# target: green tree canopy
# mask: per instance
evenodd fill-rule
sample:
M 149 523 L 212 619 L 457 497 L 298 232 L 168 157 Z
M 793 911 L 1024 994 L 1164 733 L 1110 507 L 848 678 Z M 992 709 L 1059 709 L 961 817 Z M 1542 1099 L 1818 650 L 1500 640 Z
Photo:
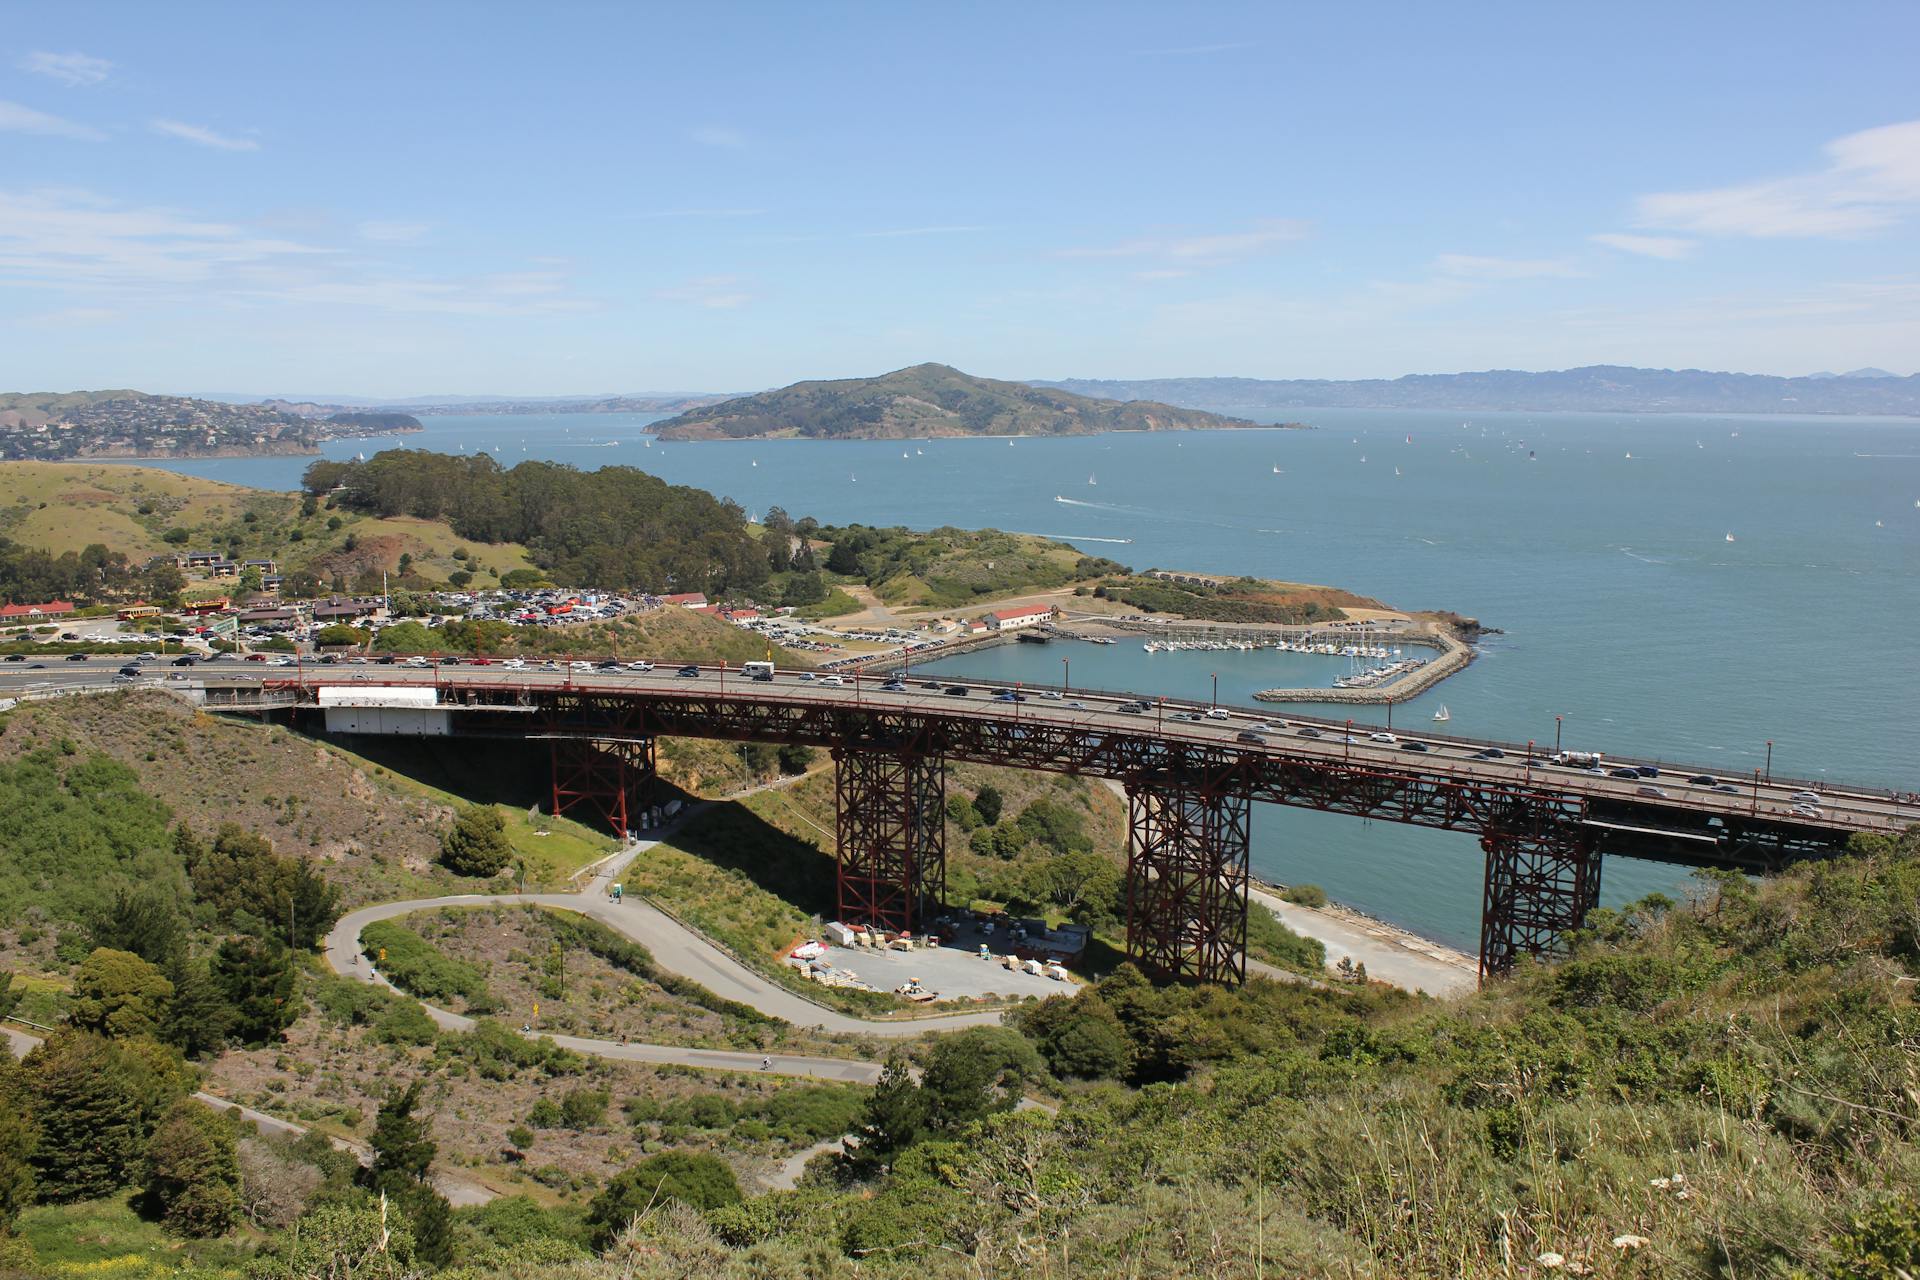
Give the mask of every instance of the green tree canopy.
M 50 1037 L 26 1056 L 24 1066 L 39 1131 L 32 1160 L 42 1199 L 60 1203 L 97 1198 L 127 1184 L 136 1170 L 143 1146 L 142 1102 L 125 1062 L 105 1039 L 84 1032 L 66 1031 Z
M 145 1192 L 148 1203 L 173 1233 L 191 1237 L 211 1237 L 226 1234 L 238 1217 L 240 1177 L 233 1129 L 227 1119 L 188 1097 L 176 1101 L 149 1139 L 146 1160 Z
M 678 1200 L 702 1212 L 740 1202 L 743 1198 L 731 1169 L 717 1157 L 703 1152 L 668 1151 L 639 1162 L 612 1178 L 590 1204 L 587 1219 L 601 1245 L 608 1243 L 635 1218 L 666 1199 Z
M 133 1036 L 158 1036 L 167 1018 L 175 988 L 158 967 L 130 952 L 98 947 L 81 965 L 74 976 L 68 1022 L 77 1028 L 114 1038 Z
M 441 863 L 459 876 L 492 877 L 509 865 L 513 855 L 513 848 L 507 836 L 503 816 L 493 805 L 471 805 L 457 815 L 452 827 L 443 834 L 441 844 Z

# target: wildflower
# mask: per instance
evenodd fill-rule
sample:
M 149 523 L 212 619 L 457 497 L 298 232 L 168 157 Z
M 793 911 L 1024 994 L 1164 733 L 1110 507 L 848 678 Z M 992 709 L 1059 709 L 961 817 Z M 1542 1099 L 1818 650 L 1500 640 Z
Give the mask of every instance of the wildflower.
M 1672 1177 L 1671 1182 L 1676 1185 L 1682 1184 L 1686 1181 L 1685 1174 L 1677 1172 Z
M 1612 1247 L 1623 1252 L 1635 1250 L 1645 1247 L 1650 1242 L 1648 1238 L 1640 1235 L 1628 1233 L 1614 1237 L 1611 1242 Z
M 1658 1190 L 1667 1190 L 1672 1184 L 1672 1180 L 1665 1177 L 1659 1177 L 1650 1180 L 1649 1185 Z
M 1561 1269 L 1565 1264 L 1565 1259 L 1560 1253 L 1548 1251 L 1538 1255 L 1535 1260 L 1541 1266 L 1550 1270 Z

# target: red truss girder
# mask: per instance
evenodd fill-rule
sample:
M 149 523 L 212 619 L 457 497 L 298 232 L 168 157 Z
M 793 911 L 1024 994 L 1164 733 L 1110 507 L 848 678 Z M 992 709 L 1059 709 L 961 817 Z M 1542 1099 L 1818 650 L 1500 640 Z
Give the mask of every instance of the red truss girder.
M 590 807 L 603 823 L 624 839 L 636 828 L 655 769 L 654 740 L 641 732 L 639 707 L 606 707 L 589 719 L 566 715 L 551 707 L 536 732 L 549 740 L 552 812 L 559 817 L 582 805 Z
M 1594 901 L 1601 853 L 1764 872 L 1803 858 L 1831 857 L 1844 848 L 1846 834 L 1723 814 L 1701 820 L 1714 839 L 1704 845 L 1616 827 L 1597 845 L 1580 825 L 1589 814 L 1586 797 L 1559 789 L 1554 775 L 1530 773 L 1520 779 L 1468 773 L 1434 760 L 1410 760 L 1404 765 L 1363 764 L 1271 750 L 1249 752 L 1181 739 L 1179 731 L 1142 715 L 1136 727 L 1086 726 L 1022 717 L 1019 704 L 983 708 L 977 703 L 919 709 L 864 706 L 792 695 L 780 701 L 718 689 L 710 671 L 695 688 L 622 692 L 553 684 L 444 680 L 438 685 L 443 704 L 472 708 L 456 718 L 456 732 L 481 735 L 587 737 L 601 742 L 663 735 L 801 744 L 843 751 L 914 751 L 925 756 L 1126 780 L 1196 770 L 1219 778 L 1218 788 L 1250 800 L 1478 834 L 1490 844 L 1483 918 L 1483 972 L 1499 972 L 1554 931 L 1578 923 Z M 270 689 L 306 689 L 312 678 L 271 682 Z
M 1129 959 L 1156 976 L 1238 984 L 1245 981 L 1250 801 L 1243 791 L 1222 787 L 1231 778 L 1173 774 L 1133 780 L 1128 789 L 1130 829 L 1127 887 L 1127 950 Z
M 1545 955 L 1561 945 L 1567 932 L 1580 928 L 1599 897 L 1602 860 L 1591 830 L 1554 820 L 1537 809 L 1517 808 L 1509 814 L 1511 825 L 1490 829 L 1480 838 L 1486 857 L 1480 952 L 1481 979 L 1509 971 L 1521 955 Z
M 945 890 L 945 770 L 940 758 L 912 752 L 856 749 L 835 751 L 836 793 L 837 901 L 842 922 L 909 932 L 942 907 Z

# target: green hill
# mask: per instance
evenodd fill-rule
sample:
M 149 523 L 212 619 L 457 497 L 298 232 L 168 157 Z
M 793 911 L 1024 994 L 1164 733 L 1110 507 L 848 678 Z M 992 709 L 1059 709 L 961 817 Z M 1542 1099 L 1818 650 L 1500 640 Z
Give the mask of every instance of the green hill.
M 420 430 L 418 421 L 405 414 L 340 414 L 322 422 L 266 405 L 229 403 L 122 390 L 90 392 L 0 394 L 0 460 L 278 455 L 314 453 L 320 439 Z
M 784 388 L 697 408 L 656 425 L 661 440 L 772 438 L 838 439 L 947 437 L 985 435 L 1081 435 L 1101 432 L 1200 429 L 1254 426 L 1249 421 L 1147 401 L 1100 400 L 1055 389 L 970 376 L 945 365 L 927 363 L 872 378 L 800 382 Z

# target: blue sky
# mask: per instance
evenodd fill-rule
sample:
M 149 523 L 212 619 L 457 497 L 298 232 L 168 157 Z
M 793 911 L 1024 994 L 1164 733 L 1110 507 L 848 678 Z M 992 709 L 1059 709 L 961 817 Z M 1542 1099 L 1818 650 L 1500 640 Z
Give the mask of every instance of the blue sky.
M 1793 374 L 1874 364 L 1905 374 L 1920 367 L 1920 5 L 1890 4 L 1479 5 L 1083 4 L 9 4 L 0 31 L 0 390 L 127 386 L 153 390 L 387 395 L 742 390 L 937 360 L 998 377 L 1353 377 L 1610 362 Z

